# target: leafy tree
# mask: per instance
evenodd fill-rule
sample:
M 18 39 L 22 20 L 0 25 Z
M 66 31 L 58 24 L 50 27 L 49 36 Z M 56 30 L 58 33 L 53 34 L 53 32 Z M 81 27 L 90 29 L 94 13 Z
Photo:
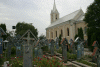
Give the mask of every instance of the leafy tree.
M 82 27 L 80 28 L 78 28 L 78 35 L 83 41 L 84 39 L 84 37 Z
M 89 29 L 88 29 L 87 33 L 88 37 L 88 45 L 91 46 L 94 41 L 95 41 L 96 39 L 100 45 L 100 17 L 99 18 L 100 14 L 100 0 L 94 0 L 94 1 L 87 9 L 87 13 L 86 11 L 84 21 L 89 24 L 87 25 Z M 100 46 L 99 44 L 99 48 L 100 48 Z
M 39 36 L 39 38 L 40 40 L 46 38 L 46 36 L 42 34 Z
M 61 46 L 60 41 L 61 43 L 62 38 L 60 37 L 62 37 L 60 33 L 59 38 L 59 46 Z
M 20 23 L 22 22 L 18 22 L 16 26 L 16 31 L 15 32 L 17 36 L 18 34 L 22 36 L 26 31 L 30 29 L 35 36 L 37 37 L 38 33 L 38 30 L 31 24 L 29 24 L 24 22 Z
M 78 36 L 78 35 L 77 33 L 74 38 L 75 40 Z
M 4 31 L 7 35 L 2 35 L 4 41 L 6 39 L 8 35 L 9 36 L 10 36 L 9 33 L 5 32 L 7 31 L 6 26 L 5 24 L 0 24 L 0 26 Z
M 77 33 L 74 38 L 75 40 L 78 36 L 79 37 L 83 40 L 84 40 L 84 36 L 82 28 L 78 28 L 78 35 Z

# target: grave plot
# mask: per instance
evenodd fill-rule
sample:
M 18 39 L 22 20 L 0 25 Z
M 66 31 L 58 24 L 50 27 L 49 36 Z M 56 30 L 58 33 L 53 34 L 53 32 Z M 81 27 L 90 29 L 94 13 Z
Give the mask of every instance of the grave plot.
M 84 42 L 79 40 L 81 39 L 80 38 L 75 40 L 75 42 L 73 41 L 70 41 L 70 44 L 69 44 L 67 39 L 65 38 L 64 37 L 61 41 L 61 43 L 59 43 L 59 38 L 54 39 L 56 40 L 50 39 L 51 40 L 45 39 L 41 39 L 41 40 L 36 38 L 33 33 L 32 34 L 30 30 L 28 30 L 21 38 L 17 36 L 12 39 L 7 39 L 9 40 L 7 48 L 8 48 L 9 44 L 9 42 L 10 42 L 12 46 L 16 47 L 16 52 L 15 57 L 9 56 L 10 55 L 9 54 L 11 55 L 10 53 L 8 54 L 7 55 L 11 58 L 8 59 L 7 57 L 6 60 L 3 62 L 9 61 L 9 63 L 7 64 L 4 63 L 3 65 L 8 65 L 14 67 L 14 66 L 19 67 L 34 67 L 32 66 L 36 67 L 40 67 L 38 66 L 45 67 L 45 66 L 52 67 L 50 66 L 55 67 L 72 67 L 70 66 L 77 67 L 86 67 L 97 66 L 94 64 L 93 64 L 90 62 L 83 59 L 84 57 Z M 99 67 L 99 54 L 99 50 L 96 51 L 95 52 L 96 48 L 93 53 L 93 54 L 97 54 L 98 56 L 95 57 L 98 57 L 98 61 L 97 64 Z M 77 46 L 75 43 L 76 42 L 77 42 Z M 58 45 L 61 44 L 61 46 Z M 4 58 L 3 56 L 2 60 Z M 32 36 L 33 34 L 33 37 L 30 36 Z M 80 56 L 79 54 L 80 52 Z M 71 50 L 73 51 L 70 51 Z

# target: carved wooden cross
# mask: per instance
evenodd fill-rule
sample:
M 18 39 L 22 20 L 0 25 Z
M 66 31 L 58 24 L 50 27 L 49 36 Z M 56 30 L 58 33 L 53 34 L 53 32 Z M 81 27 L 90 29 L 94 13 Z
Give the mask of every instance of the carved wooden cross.
M 34 38 L 30 38 L 30 32 L 28 32 L 28 34 L 27 38 L 22 38 L 27 40 L 27 43 L 29 46 L 30 40 L 34 40 Z

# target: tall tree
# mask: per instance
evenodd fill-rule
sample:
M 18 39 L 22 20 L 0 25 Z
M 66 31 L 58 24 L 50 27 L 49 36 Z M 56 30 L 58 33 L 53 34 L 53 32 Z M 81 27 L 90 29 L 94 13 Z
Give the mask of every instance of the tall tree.
M 16 32 L 15 30 L 16 35 L 20 34 L 18 35 L 23 35 L 26 31 L 30 29 L 35 36 L 37 37 L 38 33 L 38 30 L 31 24 L 29 24 L 24 22 L 20 23 L 22 22 L 18 22 L 16 26 Z
M 94 1 L 87 9 L 87 13 L 86 11 L 84 20 L 87 24 L 88 22 L 88 28 L 89 28 L 87 32 L 89 33 L 87 33 L 88 37 L 88 45 L 91 46 L 94 40 L 97 40 L 99 43 L 100 45 L 100 0 L 94 0 Z M 95 35 L 95 39 L 91 39 L 94 38 L 94 34 Z M 99 45 L 99 47 L 100 47 L 100 46 Z
M 78 36 L 83 40 L 84 40 L 84 36 L 82 27 L 80 28 L 78 28 Z
M 6 39 L 8 35 L 9 36 L 10 36 L 9 33 L 5 32 L 7 31 L 6 26 L 6 24 L 0 24 L 0 26 L 4 31 L 7 35 L 2 35 L 4 41 Z
M 83 40 L 84 40 L 84 36 L 82 27 L 80 28 L 78 28 L 78 35 L 77 33 L 74 38 L 75 40 L 78 36 L 79 37 Z

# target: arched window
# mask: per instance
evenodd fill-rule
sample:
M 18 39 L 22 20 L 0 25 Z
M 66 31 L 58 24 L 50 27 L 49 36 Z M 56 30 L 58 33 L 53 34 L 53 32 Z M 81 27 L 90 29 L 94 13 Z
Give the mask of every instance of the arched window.
M 69 28 L 67 28 L 67 36 L 69 36 Z
M 57 13 L 56 15 L 56 20 L 57 18 Z
M 53 38 L 53 32 L 51 32 L 51 38 Z
M 56 32 L 56 38 L 57 36 L 57 30 Z
M 63 36 L 63 32 L 61 28 L 61 36 Z

